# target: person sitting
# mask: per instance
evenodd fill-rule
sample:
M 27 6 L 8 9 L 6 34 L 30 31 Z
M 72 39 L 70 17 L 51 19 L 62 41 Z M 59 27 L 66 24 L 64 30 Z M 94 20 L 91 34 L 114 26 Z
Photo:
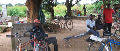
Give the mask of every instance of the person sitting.
M 42 40 L 46 40 L 44 41 L 47 42 L 48 47 L 48 51 L 52 51 L 51 50 L 49 46 L 49 44 L 53 44 L 54 46 L 54 51 L 58 51 L 58 46 L 56 37 L 48 37 L 47 33 L 46 35 L 43 28 L 41 24 L 40 26 L 40 20 L 36 19 L 35 18 L 34 23 L 35 23 L 33 27 L 30 31 L 30 39 L 33 39 L 34 38 L 34 34 L 35 36 L 38 41 Z M 32 47 L 34 47 L 34 42 L 31 42 Z
M 102 20 L 101 15 L 98 15 L 98 17 L 95 22 L 96 31 L 97 30 L 103 29 L 103 24 Z
M 41 25 L 39 25 L 40 21 L 41 20 L 35 19 L 34 22 L 35 23 L 33 27 L 30 31 L 30 39 L 33 39 L 34 38 L 34 34 L 37 40 L 38 41 L 43 40 L 48 37 L 47 33 L 46 35 Z M 31 42 L 32 47 L 34 47 L 34 42 Z
M 79 38 L 87 35 L 92 34 L 95 36 L 100 37 L 99 33 L 100 32 L 96 31 L 95 22 L 93 18 L 94 16 L 92 14 L 88 17 L 90 18 L 86 20 L 86 26 L 87 24 L 86 28 L 87 26 L 87 32 L 77 35 L 69 36 L 63 39 L 66 41 L 66 42 L 70 40 L 71 39 L 75 38 Z M 87 38 L 88 43 L 90 39 L 91 38 Z
M 98 37 L 100 37 L 99 32 L 96 31 L 95 22 L 93 18 L 93 17 L 92 13 L 89 17 L 90 18 L 86 20 L 87 30 L 87 32 L 92 34 Z

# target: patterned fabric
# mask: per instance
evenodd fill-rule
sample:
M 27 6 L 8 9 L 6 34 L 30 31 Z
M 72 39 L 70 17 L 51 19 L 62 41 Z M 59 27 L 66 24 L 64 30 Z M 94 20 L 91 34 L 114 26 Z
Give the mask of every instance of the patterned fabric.
M 39 26 L 36 27 L 36 26 L 32 28 L 32 32 L 30 34 L 30 39 L 32 39 L 34 35 L 36 35 L 34 36 L 38 39 L 36 40 L 44 39 L 45 35 L 45 33 L 41 27 Z

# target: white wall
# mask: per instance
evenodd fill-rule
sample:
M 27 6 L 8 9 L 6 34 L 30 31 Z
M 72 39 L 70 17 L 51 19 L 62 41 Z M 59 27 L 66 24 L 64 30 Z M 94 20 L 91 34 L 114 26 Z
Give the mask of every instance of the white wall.
M 2 17 L 7 17 L 7 7 L 4 3 L 4 5 L 2 5 L 2 9 L 3 15 Z

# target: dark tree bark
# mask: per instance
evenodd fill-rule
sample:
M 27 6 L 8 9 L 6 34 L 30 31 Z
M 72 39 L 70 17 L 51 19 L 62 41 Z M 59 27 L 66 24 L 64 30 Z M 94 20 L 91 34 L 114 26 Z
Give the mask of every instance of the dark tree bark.
M 66 0 L 66 3 L 65 4 L 67 8 L 67 11 L 66 16 L 70 17 L 71 15 L 71 7 L 72 7 L 80 1 L 82 0 L 76 0 L 75 4 L 71 3 L 74 1 L 72 0 Z
M 38 19 L 39 17 L 39 12 L 40 6 L 42 2 L 42 0 L 27 0 L 25 4 L 26 4 L 27 8 L 28 8 L 29 14 L 28 20 L 30 20 L 27 22 L 32 23 L 33 23 L 34 18 L 35 19 Z
M 54 19 L 54 11 L 53 6 L 50 11 L 51 20 Z
M 56 2 L 58 1 L 56 0 L 44 0 L 43 3 L 43 8 L 50 13 L 50 18 L 51 16 L 50 20 L 53 20 L 54 16 L 54 8 L 53 7 L 57 6 Z

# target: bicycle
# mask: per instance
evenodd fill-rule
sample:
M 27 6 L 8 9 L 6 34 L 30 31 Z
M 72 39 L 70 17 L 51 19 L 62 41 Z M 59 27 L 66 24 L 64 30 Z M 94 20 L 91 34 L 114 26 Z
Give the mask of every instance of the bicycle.
M 91 42 L 89 45 L 89 50 L 87 51 L 112 51 L 113 49 L 112 44 L 116 45 L 120 45 L 120 42 L 117 41 L 110 38 L 111 37 L 107 38 L 102 38 L 92 35 L 91 34 L 90 39 L 94 41 L 95 42 Z M 94 43 L 95 43 L 95 44 L 94 45 Z
M 59 16 L 55 19 L 54 19 L 53 23 L 60 26 L 61 27 L 59 27 L 61 31 L 62 28 L 66 28 L 70 30 L 73 29 L 73 21 L 71 20 L 72 19 L 67 16 L 68 17 L 64 18 Z M 61 19 L 62 19 L 62 20 L 61 21 Z M 64 22 L 63 23 L 63 21 L 64 21 Z
M 65 19 L 64 28 L 66 25 L 67 29 L 71 30 L 72 28 L 73 30 L 73 22 L 70 17 L 67 17 L 67 19 Z
M 16 48 L 16 51 L 25 51 L 26 50 L 31 51 L 27 49 L 23 49 L 24 47 L 32 42 L 34 42 L 34 47 L 33 51 L 47 51 L 47 43 L 43 40 L 37 41 L 35 37 L 35 36 L 34 34 L 34 39 L 32 39 L 26 42 L 22 43 L 21 40 L 22 37 L 25 37 L 25 34 L 23 35 L 16 33 L 14 34 L 16 35 L 6 35 L 6 37 L 13 37 L 18 38 L 17 41 L 18 39 L 18 44 Z
M 94 51 L 95 50 L 98 51 L 98 47 L 100 47 L 100 45 L 105 45 L 103 42 L 99 41 L 93 41 L 92 43 L 91 41 L 88 48 L 90 49 L 87 51 Z M 118 40 L 120 39 L 120 34 L 119 36 L 117 32 L 119 31 L 115 30 L 116 31 L 112 34 L 110 34 L 106 32 L 108 34 L 105 35 L 105 31 L 103 34 L 104 36 L 110 36 L 109 37 L 109 39 L 119 42 Z M 116 44 L 114 44 L 114 47 L 116 47 Z M 93 48 L 94 50 L 92 50 Z M 108 43 L 107 42 L 107 44 L 108 44 Z M 95 48 L 96 48 L 97 49 L 95 49 Z
M 56 30 L 61 31 L 62 27 L 63 22 L 62 24 L 61 19 L 63 17 L 59 17 L 59 16 L 55 18 L 52 22 L 53 26 L 52 26 L 54 30 Z
M 111 27 L 116 31 L 119 31 L 120 33 L 120 23 L 118 22 L 114 23 L 115 24 Z

